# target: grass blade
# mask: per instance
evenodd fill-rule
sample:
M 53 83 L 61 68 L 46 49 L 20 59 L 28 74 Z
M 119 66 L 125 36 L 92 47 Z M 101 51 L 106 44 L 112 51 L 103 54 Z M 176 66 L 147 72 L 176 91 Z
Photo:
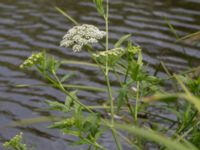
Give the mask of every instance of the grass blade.
M 76 25 L 80 24 L 79 23 L 69 15 L 61 9 L 57 7 L 54 8 L 64 16 L 66 17 L 72 22 Z
M 100 88 L 91 86 L 79 85 L 67 84 L 63 84 L 63 87 L 68 88 L 78 89 L 82 90 L 91 91 L 100 92 L 104 92 L 107 91 L 103 88 Z M 19 84 L 21 85 L 17 85 L 14 87 L 21 88 L 33 87 L 38 86 L 52 86 L 54 85 L 46 84 Z
M 160 144 L 164 146 L 170 150 L 198 150 L 197 148 L 192 145 L 181 143 L 179 142 L 164 136 L 157 132 L 143 128 L 127 125 L 117 124 L 115 123 L 114 127 L 118 129 L 123 130 L 138 136 L 146 139 L 149 140 L 153 141 Z
M 122 44 L 124 42 L 131 37 L 131 34 L 127 34 L 127 35 L 122 36 L 116 43 L 114 46 L 115 48 L 119 48 Z

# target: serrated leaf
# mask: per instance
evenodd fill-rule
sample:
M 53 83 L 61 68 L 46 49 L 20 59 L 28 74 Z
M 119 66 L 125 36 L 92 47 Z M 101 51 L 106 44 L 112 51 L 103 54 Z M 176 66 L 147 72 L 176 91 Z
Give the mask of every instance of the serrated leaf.
M 78 110 L 79 112 L 80 104 L 78 104 L 75 100 L 74 102 L 75 98 L 77 101 L 78 97 L 76 95 L 78 91 L 77 90 L 70 92 L 70 94 L 72 96 L 67 96 L 65 101 L 65 105 L 70 108 L 71 108 L 73 107 L 77 113 Z
M 123 36 L 115 43 L 114 47 L 117 48 L 119 48 L 122 44 L 124 42 L 130 38 L 131 36 L 131 34 L 128 34 Z
M 46 101 L 46 102 L 50 107 L 52 110 L 55 110 L 63 112 L 69 112 L 70 110 L 71 109 L 67 106 L 59 102 L 55 101 Z
M 98 114 L 90 114 L 86 119 L 83 125 L 84 132 L 90 132 L 90 134 L 94 137 L 98 131 L 99 123 L 99 118 Z
M 87 140 L 82 138 L 82 139 L 79 140 L 71 143 L 69 144 L 73 146 L 75 145 L 79 145 L 88 144 L 92 144 Z
M 122 85 L 124 86 L 120 89 L 117 99 L 117 111 L 119 111 L 121 107 L 125 102 L 125 97 L 126 97 L 128 92 L 128 88 L 127 85 Z
M 72 127 L 75 123 L 75 119 L 72 117 L 70 118 L 68 118 L 58 122 L 56 122 L 52 125 L 48 127 L 51 128 L 64 129 Z
M 67 129 L 62 129 L 62 132 L 66 134 L 71 135 L 78 137 L 80 136 L 80 131 L 78 131 Z
M 57 72 L 57 71 L 59 68 L 61 64 L 61 62 L 59 61 L 57 61 L 54 67 L 55 72 Z
M 131 67 L 131 78 L 135 81 L 137 81 L 140 70 L 140 66 L 137 64 L 133 65 Z

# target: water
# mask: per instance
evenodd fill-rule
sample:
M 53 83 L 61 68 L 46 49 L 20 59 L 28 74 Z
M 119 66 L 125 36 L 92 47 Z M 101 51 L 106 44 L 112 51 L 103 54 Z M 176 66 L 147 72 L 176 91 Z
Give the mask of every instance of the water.
M 60 48 L 58 45 L 63 35 L 73 24 L 55 10 L 53 6 L 57 6 L 66 11 L 79 22 L 93 24 L 103 29 L 104 27 L 104 22 L 97 14 L 94 6 L 90 0 L 81 1 L 75 0 L 67 0 L 63 1 L 55 0 L 22 0 L 18 1 L 12 0 L 1 0 L 0 3 L 0 127 L 9 124 L 10 122 L 26 118 L 38 117 L 51 115 L 53 113 L 48 111 L 44 100 L 48 99 L 62 101 L 65 97 L 61 92 L 50 87 L 15 88 L 14 85 L 19 84 L 40 84 L 44 83 L 43 78 L 34 72 L 29 72 L 23 71 L 18 68 L 19 64 L 33 52 L 45 49 L 51 54 L 61 59 L 88 61 L 89 55 L 83 51 L 79 54 L 75 54 L 69 49 Z M 130 33 L 133 35 L 132 40 L 142 46 L 144 53 L 144 59 L 149 64 L 149 68 L 152 72 L 159 64 L 162 60 L 170 70 L 178 72 L 187 69 L 191 66 L 197 66 L 200 62 L 200 52 L 199 48 L 191 43 L 175 43 L 176 38 L 169 29 L 164 18 L 167 17 L 176 30 L 177 33 L 180 37 L 196 31 L 200 29 L 200 0 L 185 0 L 177 1 L 169 0 L 165 1 L 149 0 L 111 0 L 110 21 L 110 46 L 122 35 Z M 4 128 L 0 129 L 0 143 L 10 138 L 20 131 L 24 132 L 27 143 L 33 147 L 37 145 L 36 149 L 51 150 L 65 150 L 74 148 L 65 148 L 69 145 L 64 142 L 73 138 L 64 136 L 53 130 L 46 129 L 48 123 L 42 123 L 22 127 Z M 62 72 L 68 73 L 72 71 L 78 73 L 78 77 L 72 79 L 69 83 L 80 84 L 85 84 L 93 86 L 102 87 L 104 82 L 101 74 L 92 68 L 88 67 L 70 65 L 66 65 L 62 68 Z M 79 96 L 89 104 L 101 103 L 105 97 L 102 93 L 86 92 L 79 92 Z M 112 141 L 110 141 L 109 135 L 105 135 L 103 142 L 108 147 Z M 92 101 L 96 99 L 99 101 Z M 162 74 L 162 71 L 158 73 Z

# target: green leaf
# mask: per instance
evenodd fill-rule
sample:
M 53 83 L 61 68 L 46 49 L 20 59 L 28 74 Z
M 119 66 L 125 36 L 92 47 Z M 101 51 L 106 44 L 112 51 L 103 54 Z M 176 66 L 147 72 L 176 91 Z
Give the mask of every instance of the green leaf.
M 52 116 L 44 117 L 46 116 L 42 116 L 40 117 L 32 118 L 17 120 L 19 121 L 14 121 L 9 124 L 8 124 L 4 127 L 20 127 L 29 125 L 41 123 L 54 121 L 55 120 L 59 120 L 60 118 Z
M 56 63 L 54 65 L 54 70 L 56 73 L 59 68 L 61 64 L 61 61 L 57 61 L 55 60 Z
M 55 110 L 63 112 L 69 112 L 70 111 L 70 107 L 68 106 L 66 106 L 66 105 L 56 101 L 46 101 L 46 102 L 50 107 L 52 110 Z
M 72 73 L 69 73 L 71 74 L 67 74 L 62 77 L 60 81 L 62 83 L 69 79 L 70 78 L 76 74 Z
M 117 97 L 117 111 L 119 111 L 121 107 L 124 103 L 125 101 L 125 97 L 126 97 L 129 90 L 128 86 L 127 85 L 123 85 L 123 87 L 121 88 Z
M 177 42 L 182 41 L 186 43 L 190 43 L 193 44 L 198 45 L 198 44 L 200 40 L 200 31 L 193 33 L 185 36 L 177 40 Z
M 131 66 L 130 67 L 131 78 L 135 81 L 137 81 L 140 70 L 140 66 L 137 64 L 133 62 Z
M 122 44 L 124 42 L 131 37 L 131 34 L 128 34 L 123 36 L 115 43 L 114 47 L 116 48 L 119 48 Z
M 168 102 L 173 102 L 178 99 L 178 96 L 174 94 L 167 94 L 157 93 L 157 94 L 144 98 L 144 101 L 147 102 L 161 101 Z
M 103 4 L 103 0 L 94 0 L 92 1 L 96 4 L 96 8 L 98 12 L 101 16 L 104 16 L 105 15 L 104 10 Z
M 64 87 L 67 89 L 77 89 L 90 91 L 99 92 L 104 92 L 107 90 L 104 88 L 100 88 L 92 86 L 79 85 L 75 84 L 77 85 L 69 84 L 63 84 L 63 88 Z M 14 86 L 17 88 L 26 88 L 40 86 L 54 86 L 50 84 L 19 84 Z
M 57 7 L 54 8 L 64 16 L 68 18 L 68 19 L 76 25 L 78 25 L 78 22 L 68 14 L 61 9 Z
M 98 114 L 90 114 L 85 120 L 84 125 L 83 123 L 83 128 L 84 132 L 89 132 L 92 137 L 96 137 L 95 136 L 98 131 L 99 125 L 100 120 L 98 119 L 100 119 Z
M 76 130 L 78 131 L 74 130 L 68 129 L 62 129 L 62 132 L 66 134 L 78 137 L 80 136 L 80 131 Z
M 199 149 L 188 143 L 180 142 L 179 142 L 171 138 L 164 136 L 161 134 L 155 131 L 148 129 L 137 127 L 132 125 L 128 125 L 120 124 L 115 123 L 114 126 L 117 130 L 118 129 L 128 132 L 129 134 L 133 133 L 135 137 L 136 135 L 145 139 L 153 141 L 160 144 L 164 146 L 169 150 L 197 150 Z
M 26 145 L 26 144 L 21 143 L 23 142 L 22 133 L 18 134 L 20 135 L 17 135 L 14 137 L 9 141 L 4 143 L 3 146 L 3 147 L 7 149 L 22 150 L 28 150 L 27 146 Z
M 86 139 L 82 138 L 81 139 L 72 143 L 69 144 L 73 146 L 74 146 L 87 144 L 91 144 L 91 142 Z
M 74 116 L 76 120 L 75 124 L 77 128 L 82 129 L 82 125 L 85 118 L 83 115 L 82 111 L 81 110 L 79 106 L 79 109 L 75 111 L 75 112 Z
M 50 128 L 65 129 L 67 128 L 67 129 L 71 127 L 75 124 L 75 120 L 72 116 L 71 118 L 68 118 L 58 122 L 56 122 L 52 125 L 48 127 Z
M 175 29 L 168 18 L 166 17 L 164 17 L 167 24 L 170 30 L 174 35 L 176 38 L 177 39 L 179 39 L 179 37 Z
M 37 66 L 38 70 L 44 75 L 49 75 L 49 77 L 52 73 L 56 73 L 57 69 L 58 70 L 61 63 L 62 62 L 60 62 L 57 60 L 51 55 L 47 55 L 45 51 L 43 53 L 43 58 Z
M 138 51 L 138 58 L 137 63 L 141 68 L 143 65 L 143 61 L 142 50 L 140 48 Z
M 80 104 L 79 104 L 73 100 L 78 99 L 77 95 L 76 97 L 78 91 L 76 90 L 74 91 L 73 91 L 69 93 L 71 96 L 67 96 L 65 102 L 65 106 L 69 107 L 67 108 L 72 108 L 72 107 L 76 110 L 74 111 L 79 111 L 80 106 L 81 108 Z

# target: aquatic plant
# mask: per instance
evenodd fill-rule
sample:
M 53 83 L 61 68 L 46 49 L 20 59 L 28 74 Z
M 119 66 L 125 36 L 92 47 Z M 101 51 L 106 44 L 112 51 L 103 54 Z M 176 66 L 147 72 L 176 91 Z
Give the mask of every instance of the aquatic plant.
M 200 137 L 200 122 L 199 118 L 200 108 L 200 101 L 199 94 L 200 88 L 199 77 L 190 77 L 189 73 L 199 69 L 199 67 L 195 68 L 190 71 L 184 72 L 179 75 L 169 73 L 163 62 L 161 65 L 168 74 L 168 78 L 161 78 L 149 73 L 146 68 L 147 66 L 143 60 L 142 47 L 134 44 L 130 40 L 131 34 L 122 36 L 114 45 L 111 49 L 109 46 L 109 0 L 104 1 L 102 0 L 94 0 L 98 13 L 105 21 L 105 32 L 100 30 L 95 26 L 86 24 L 80 25 L 72 18 L 60 9 L 55 8 L 75 24 L 75 26 L 67 32 L 59 46 L 72 47 L 73 52 L 78 52 L 85 48 L 91 56 L 92 63 L 77 61 L 58 61 L 53 56 L 46 54 L 46 52 L 32 54 L 19 68 L 25 69 L 29 69 L 33 67 L 42 75 L 48 84 L 47 85 L 58 89 L 66 95 L 64 102 L 53 101 L 47 100 L 46 102 L 50 109 L 61 112 L 63 115 L 54 117 L 57 118 L 49 128 L 53 129 L 57 129 L 64 134 L 75 136 L 77 140 L 70 142 L 74 145 L 88 145 L 88 150 L 93 149 L 110 149 L 101 143 L 101 136 L 109 132 L 112 134 L 115 145 L 115 149 L 122 150 L 124 142 L 132 149 L 148 149 L 149 142 L 155 149 L 184 150 L 198 150 L 200 147 L 199 143 Z M 92 87 L 76 85 L 70 85 L 66 84 L 72 75 L 70 74 L 62 76 L 58 74 L 58 70 L 64 64 L 85 65 L 99 69 L 104 77 L 107 90 L 101 89 L 97 87 Z M 107 93 L 107 99 L 104 104 L 91 106 L 83 103 L 77 95 L 79 91 L 73 89 L 86 90 L 90 90 Z M 5 144 L 7 148 L 10 144 L 14 148 L 19 145 L 22 147 L 26 145 L 21 144 L 22 138 L 21 135 Z M 105 43 L 99 51 L 94 51 L 90 44 L 99 42 L 105 35 Z M 119 84 L 119 87 L 116 91 L 112 86 L 110 79 L 111 73 Z M 166 89 L 164 85 L 167 81 L 172 81 L 171 90 Z M 163 116 L 163 112 L 177 117 L 173 119 L 169 117 Z

